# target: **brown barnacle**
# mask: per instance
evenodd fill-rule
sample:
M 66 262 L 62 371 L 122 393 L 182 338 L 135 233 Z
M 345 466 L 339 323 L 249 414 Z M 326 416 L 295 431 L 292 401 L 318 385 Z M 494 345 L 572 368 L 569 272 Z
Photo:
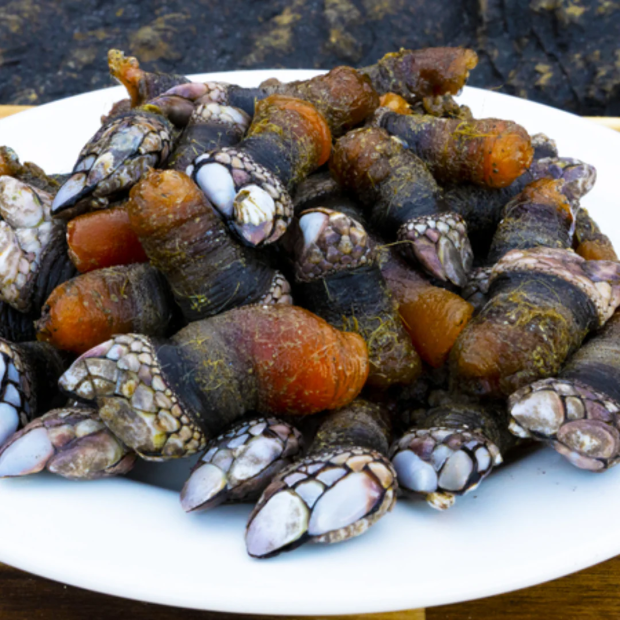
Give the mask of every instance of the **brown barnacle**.
M 193 112 L 167 163 L 167 167 L 173 169 L 185 172 L 188 166 L 199 156 L 207 152 L 217 149 L 234 146 L 241 140 L 250 124 L 250 118 L 246 113 L 239 109 L 211 102 L 198 105 Z
M 504 402 L 496 401 L 480 403 L 456 395 L 440 397 L 440 402 L 431 408 L 417 411 L 411 417 L 416 421 L 393 444 L 390 450 L 390 457 L 396 472 L 400 490 L 407 496 L 423 496 L 431 507 L 444 511 L 453 505 L 457 497 L 476 489 L 495 467 L 501 464 L 505 455 L 516 443 L 516 439 L 508 430 L 508 417 Z
M 395 472 L 387 457 L 391 429 L 388 415 L 382 407 L 358 398 L 346 407 L 327 416 L 321 423 L 307 456 L 299 459 L 277 475 L 264 492 L 249 518 L 246 533 L 246 547 L 250 556 L 258 558 L 270 558 L 284 551 L 290 551 L 307 542 L 330 543 L 340 542 L 361 534 L 389 512 L 395 504 L 397 485 Z
M 374 244 L 360 223 L 341 212 L 323 208 L 314 208 L 302 213 L 299 220 L 300 233 L 295 254 L 297 288 L 303 305 L 337 328 L 360 334 L 368 344 L 370 363 L 368 385 L 387 389 L 391 385 L 412 383 L 422 371 L 421 362 L 404 327 L 378 264 Z
M 95 409 L 83 407 L 65 407 L 52 410 L 31 422 L 23 429 L 12 436 L 6 444 L 0 448 L 0 478 L 24 476 L 37 473 L 45 469 L 54 474 L 73 480 L 93 480 L 128 473 L 132 468 L 136 457 L 104 425 Z
M 449 185 L 445 188 L 444 197 L 447 207 L 462 216 L 467 224 L 468 233 L 476 258 L 485 259 L 493 236 L 501 218 L 504 206 L 521 192 L 530 183 L 542 178 L 563 179 L 565 183 L 561 191 L 575 207 L 580 199 L 593 188 L 596 178 L 596 170 L 593 166 L 572 158 L 560 158 L 546 157 L 542 159 L 535 159 L 526 171 L 507 187 L 499 188 L 484 187 L 470 183 Z
M 577 467 L 596 472 L 604 471 L 620 462 L 620 313 L 616 312 L 603 329 L 576 352 L 556 377 L 544 379 L 523 387 L 509 397 L 510 429 L 517 436 L 534 438 L 555 449 Z
M 246 502 L 258 499 L 263 491 L 275 476 L 301 454 L 303 447 L 303 436 L 296 428 L 286 421 L 270 416 L 259 416 L 253 415 L 235 423 L 208 443 L 203 454 L 193 469 L 181 492 L 181 505 L 186 512 L 209 510 L 222 503 L 229 502 Z
M 151 100 L 167 91 L 173 87 L 181 84 L 190 83 L 187 78 L 180 75 L 156 72 L 149 72 L 142 70 L 136 57 L 125 56 L 123 52 L 117 49 L 109 49 L 108 54 L 108 63 L 110 75 L 126 88 L 131 100 L 132 107 L 137 107 Z
M 486 264 L 492 265 L 508 252 L 517 249 L 527 249 L 537 247 L 545 247 L 565 249 L 571 248 L 575 218 L 572 205 L 562 192 L 566 181 L 544 178 L 530 184 L 504 207 L 502 218 L 494 235 Z
M 404 97 L 409 103 L 414 103 L 426 97 L 434 97 L 448 94 L 457 95 L 465 84 L 470 72 L 477 65 L 478 59 L 477 55 L 473 50 L 456 47 L 434 47 L 416 50 L 408 50 L 402 49 L 398 52 L 388 53 L 375 64 L 358 70 L 369 77 L 374 88 L 381 95 L 392 92 Z
M 306 80 L 287 83 L 271 82 L 266 82 L 260 85 L 267 93 L 285 95 L 305 100 L 314 105 L 327 121 L 332 135 L 339 137 L 354 127 L 359 125 L 374 112 L 379 105 L 379 96 L 372 86 L 368 77 L 351 67 L 345 66 L 339 66 L 325 74 Z
M 358 334 L 341 332 L 306 310 L 291 305 L 244 306 L 191 324 L 168 340 L 154 339 L 138 334 L 119 335 L 93 348 L 76 360 L 60 379 L 60 387 L 74 398 L 97 403 L 101 417 L 113 433 L 125 444 L 146 458 L 158 460 L 186 456 L 203 449 L 207 441 L 249 411 L 270 414 L 304 415 L 345 406 L 359 394 L 368 376 L 368 356 L 366 344 Z
M 381 114 L 379 125 L 401 140 L 427 164 L 434 177 L 440 182 L 467 182 L 490 187 L 500 188 L 508 186 L 527 170 L 533 159 L 533 150 L 530 137 L 526 130 L 515 122 L 496 119 L 462 120 L 416 115 L 408 116 L 385 110 Z
M 48 193 L 10 176 L 0 176 L 0 300 L 25 313 L 38 312 L 45 294 L 60 281 L 74 274 L 74 270 L 67 256 L 67 247 L 63 223 L 53 222 L 50 211 L 52 196 Z
M 128 208 L 130 224 L 151 262 L 168 280 L 173 294 L 187 321 L 197 320 L 220 313 L 237 306 L 266 302 L 269 295 L 273 304 L 290 293 L 290 287 L 284 278 L 274 270 L 256 250 L 240 245 L 231 235 L 204 194 L 185 173 L 172 170 L 160 171 L 149 171 L 132 190 Z M 224 166 L 219 167 L 228 175 Z
M 0 338 L 0 447 L 4 444 L 16 431 L 52 407 L 62 405 L 66 399 L 59 392 L 58 379 L 68 366 L 68 358 L 47 343 L 31 342 L 14 343 Z
M 586 261 L 570 250 L 539 247 L 528 250 L 514 250 L 505 255 L 494 267 L 491 275 L 489 301 L 458 337 L 450 356 L 452 387 L 469 394 L 490 397 L 507 396 L 521 387 L 539 379 L 556 375 L 564 361 L 578 349 L 587 334 L 607 321 L 620 302 L 619 278 L 620 266 L 612 261 Z
M 328 160 L 331 148 L 331 135 L 324 117 L 308 102 L 281 95 L 273 95 L 257 103 L 255 115 L 245 138 L 235 147 L 224 148 L 199 156 L 187 170 L 235 234 L 247 245 L 254 246 L 272 243 L 282 236 L 291 221 L 293 209 L 289 191 L 306 176 Z
M 155 336 L 163 336 L 169 332 L 175 311 L 168 286 L 163 276 L 153 267 L 147 264 L 132 264 L 97 270 L 82 274 L 58 286 L 45 302 L 41 317 L 36 324 L 38 340 L 52 344 L 56 348 L 80 354 L 116 334 L 134 331 Z
M 164 165 L 173 147 L 176 132 L 171 123 L 156 106 L 148 105 L 132 109 L 129 113 L 108 119 L 82 149 L 71 175 L 63 184 L 54 198 L 51 208 L 52 217 L 68 220 L 84 212 L 109 207 L 115 199 L 127 192 L 148 169 Z
M 464 221 L 459 215 L 445 211 L 440 188 L 422 160 L 404 147 L 401 141 L 392 137 L 383 129 L 368 127 L 350 132 L 337 141 L 330 162 L 330 170 L 338 182 L 345 188 L 353 192 L 364 206 L 370 222 L 388 241 L 398 240 L 398 247 L 409 260 L 420 265 L 435 278 L 462 286 L 466 283 L 472 260 L 471 250 Z
M 608 236 L 603 233 L 600 228 L 590 215 L 586 209 L 581 208 L 577 214 L 574 237 L 574 248 L 577 253 L 587 260 L 618 260 L 618 257 L 611 241 Z

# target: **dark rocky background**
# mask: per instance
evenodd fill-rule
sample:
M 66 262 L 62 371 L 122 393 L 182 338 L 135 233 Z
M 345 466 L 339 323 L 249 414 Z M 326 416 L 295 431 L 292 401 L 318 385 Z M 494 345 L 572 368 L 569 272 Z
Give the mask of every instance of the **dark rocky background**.
M 133 0 L 0 0 L 0 104 L 36 104 L 110 85 L 106 62 L 107 48 L 117 47 L 138 57 L 146 68 L 187 73 L 245 68 L 287 67 L 291 68 L 332 67 L 342 63 L 363 66 L 400 47 L 443 45 L 468 45 L 480 54 L 480 64 L 472 75 L 470 83 L 549 104 L 581 114 L 598 115 L 620 115 L 620 1 L 604 0 L 245 0 Z

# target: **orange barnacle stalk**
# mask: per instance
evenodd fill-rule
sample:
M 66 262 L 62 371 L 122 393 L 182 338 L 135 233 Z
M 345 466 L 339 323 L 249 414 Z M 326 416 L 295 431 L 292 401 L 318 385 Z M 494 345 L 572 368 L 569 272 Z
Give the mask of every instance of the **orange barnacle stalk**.
M 37 339 L 51 344 L 57 348 L 80 354 L 115 334 L 137 331 L 156 336 L 164 335 L 168 329 L 173 311 L 169 301 L 170 295 L 164 278 L 153 268 L 145 263 L 98 270 L 81 275 L 56 287 L 44 305 L 41 318 L 37 323 Z
M 534 152 L 529 134 L 523 127 L 511 121 L 496 119 L 464 120 L 453 118 L 439 118 L 428 115 L 411 115 L 407 116 L 386 110 L 380 116 L 379 125 L 393 135 L 405 141 L 408 147 L 424 161 L 438 181 L 446 183 L 468 182 L 495 188 L 502 188 L 508 186 L 527 170 L 532 162 Z
M 67 226 L 67 241 L 71 260 L 78 270 L 83 273 L 100 268 L 146 262 L 148 259 L 137 236 L 131 228 L 127 211 L 124 205 L 107 210 L 96 211 L 79 216 L 70 221 Z
M 398 311 L 414 346 L 423 360 L 433 367 L 440 367 L 445 361 L 457 338 L 472 316 L 474 307 L 458 295 L 443 288 L 434 286 L 420 275 L 394 260 L 392 260 L 382 268 L 383 275 L 398 304 Z
M 256 306 L 239 308 L 190 324 L 168 340 L 152 339 L 136 333 L 118 336 L 95 347 L 83 355 L 62 377 L 60 383 L 65 391 L 83 399 L 97 401 L 105 424 L 128 446 L 148 458 L 173 458 L 190 454 L 204 448 L 206 441 L 249 410 L 264 413 L 310 414 L 347 405 L 359 394 L 367 378 L 369 365 L 366 345 L 359 335 L 340 332 L 310 312 L 295 306 Z M 133 374 L 125 373 L 127 367 L 135 368 Z

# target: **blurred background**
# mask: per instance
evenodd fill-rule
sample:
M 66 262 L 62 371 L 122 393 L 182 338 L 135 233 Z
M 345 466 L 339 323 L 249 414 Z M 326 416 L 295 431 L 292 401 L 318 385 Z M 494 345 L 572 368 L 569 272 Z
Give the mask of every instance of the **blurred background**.
M 469 46 L 480 54 L 480 62 L 469 83 L 534 100 L 584 115 L 620 115 L 620 1 L 608 0 L 227 0 L 153 0 L 13 0 L 0 0 L 0 104 L 33 105 L 111 85 L 106 62 L 106 51 L 113 46 L 137 57 L 146 69 L 186 73 L 255 68 L 330 68 L 342 63 L 361 67 L 398 48 L 453 45 Z

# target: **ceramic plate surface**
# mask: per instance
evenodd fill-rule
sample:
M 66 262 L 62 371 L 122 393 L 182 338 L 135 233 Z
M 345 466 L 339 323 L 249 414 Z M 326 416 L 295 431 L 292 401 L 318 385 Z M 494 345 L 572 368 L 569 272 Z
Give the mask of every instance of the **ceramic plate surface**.
M 228 612 L 308 615 L 377 612 L 452 603 L 526 587 L 582 569 L 620 553 L 620 528 L 600 526 L 620 511 L 620 467 L 601 475 L 578 471 L 552 450 L 541 450 L 518 462 L 501 468 L 476 491 L 458 501 L 453 509 L 440 514 L 421 502 L 403 502 L 364 536 L 336 546 L 310 545 L 267 561 L 252 560 L 245 553 L 243 533 L 250 506 L 225 506 L 203 515 L 184 515 L 177 496 L 189 469 L 189 461 L 160 465 L 141 463 L 131 478 L 77 483 L 43 474 L 27 478 L 0 481 L 0 561 L 55 580 L 105 593 L 157 603 Z M 478 118 L 493 116 L 516 120 L 532 133 L 543 131 L 557 140 L 561 155 L 578 157 L 598 167 L 598 185 L 582 202 L 620 248 L 620 158 L 620 134 L 556 109 L 491 92 L 468 88 L 462 97 Z M 70 172 L 81 147 L 99 127 L 99 119 L 124 92 L 121 88 L 111 88 L 48 104 L 0 121 L 0 144 L 13 146 L 23 160 L 32 160 L 49 172 Z M 284 81 L 311 77 L 315 71 L 258 71 L 198 76 L 252 86 L 273 75 Z

